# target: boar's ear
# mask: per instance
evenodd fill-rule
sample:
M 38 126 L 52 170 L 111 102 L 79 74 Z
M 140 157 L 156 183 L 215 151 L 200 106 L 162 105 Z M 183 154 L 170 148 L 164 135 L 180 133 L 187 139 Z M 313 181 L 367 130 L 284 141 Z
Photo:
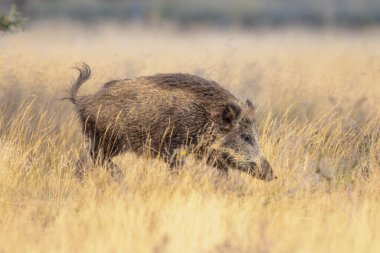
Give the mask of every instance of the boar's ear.
M 221 115 L 221 117 L 223 128 L 228 129 L 233 125 L 236 119 L 240 116 L 241 112 L 241 108 L 237 105 L 233 103 L 228 103 L 223 109 Z
M 246 105 L 251 109 L 254 111 L 256 110 L 256 109 L 253 103 L 248 99 L 246 101 Z

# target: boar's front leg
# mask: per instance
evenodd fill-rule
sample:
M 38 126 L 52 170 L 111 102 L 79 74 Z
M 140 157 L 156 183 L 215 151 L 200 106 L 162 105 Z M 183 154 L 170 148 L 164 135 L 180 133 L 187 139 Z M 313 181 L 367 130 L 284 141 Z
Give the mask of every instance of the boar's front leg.
M 170 151 L 166 158 L 168 165 L 169 163 L 170 168 L 181 168 L 184 166 L 188 153 L 188 148 L 183 146 L 182 146 L 178 148 Z
M 109 159 L 105 162 L 104 166 L 106 167 L 107 171 L 111 173 L 111 175 L 117 182 L 121 183 L 124 177 L 124 176 L 120 168 L 114 163 L 113 163 L 111 159 Z

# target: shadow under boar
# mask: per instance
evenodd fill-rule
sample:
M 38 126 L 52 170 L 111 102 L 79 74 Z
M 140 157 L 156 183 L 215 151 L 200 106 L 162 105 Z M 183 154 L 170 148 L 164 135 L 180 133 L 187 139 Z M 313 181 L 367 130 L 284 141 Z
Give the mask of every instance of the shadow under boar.
M 147 152 L 154 157 L 159 156 L 172 166 L 180 166 L 186 154 L 193 153 L 197 159 L 206 159 L 207 163 L 224 171 L 232 168 L 247 172 L 261 179 L 270 180 L 275 179 L 271 166 L 260 150 L 255 123 L 254 107 L 250 101 L 243 102 L 239 100 L 216 82 L 203 79 L 197 76 L 186 74 L 160 74 L 129 79 L 117 80 L 106 83 L 96 94 L 84 96 L 77 96 L 77 92 L 81 85 L 91 77 L 90 67 L 84 63 L 74 68 L 79 71 L 79 77 L 70 89 L 70 99 L 76 108 L 86 140 L 86 147 L 77 163 L 77 175 L 81 178 L 89 160 L 93 164 L 98 164 L 106 167 L 116 179 L 122 179 L 122 174 L 119 168 L 111 161 L 112 157 L 127 151 L 131 151 L 139 155 Z

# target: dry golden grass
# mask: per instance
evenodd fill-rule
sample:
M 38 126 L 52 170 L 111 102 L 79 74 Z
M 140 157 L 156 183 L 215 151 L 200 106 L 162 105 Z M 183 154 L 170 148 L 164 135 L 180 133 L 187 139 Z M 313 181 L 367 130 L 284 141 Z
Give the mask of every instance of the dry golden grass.
M 25 33 L 0 36 L 0 252 L 323 252 L 380 252 L 380 137 L 380 32 L 350 33 L 290 31 L 266 32 L 188 32 L 148 30 L 136 27 L 127 28 L 112 24 L 91 28 L 68 24 L 38 24 Z M 278 179 L 269 183 L 256 180 L 242 173 L 232 172 L 228 178 L 222 177 L 213 169 L 189 159 L 184 169 L 172 172 L 161 161 L 137 158 L 131 153 L 115 159 L 127 176 L 121 184 L 116 184 L 102 168 L 94 169 L 82 183 L 73 176 L 74 164 L 83 142 L 72 104 L 58 99 L 65 96 L 64 90 L 77 75 L 69 66 L 84 60 L 94 69 L 94 77 L 80 92 L 94 92 L 103 83 L 112 79 L 164 72 L 188 72 L 218 81 L 240 97 L 253 99 L 258 107 L 258 121 L 263 150 L 275 169 Z

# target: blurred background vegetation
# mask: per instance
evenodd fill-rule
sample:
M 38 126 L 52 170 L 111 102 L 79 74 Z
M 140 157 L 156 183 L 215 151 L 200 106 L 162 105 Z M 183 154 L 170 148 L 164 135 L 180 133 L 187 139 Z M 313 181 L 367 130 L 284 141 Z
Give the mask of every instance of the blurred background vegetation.
M 16 31 L 20 29 L 27 19 L 17 10 L 17 7 L 14 3 L 10 8 L 9 12 L 7 13 L 0 13 L 0 31 Z
M 310 0 L 229 0 L 109 0 L 0 0 L 0 14 L 8 13 L 12 4 L 16 5 L 21 12 L 32 20 L 51 18 L 58 19 L 68 19 L 95 22 L 107 19 L 114 19 L 122 21 L 135 21 L 155 25 L 165 22 L 175 23 L 181 26 L 208 25 L 225 27 L 230 26 L 248 27 L 261 26 L 280 26 L 295 25 L 320 27 L 325 26 L 361 27 L 366 26 L 372 26 L 380 23 L 380 0 L 320 0 L 316 1 Z

